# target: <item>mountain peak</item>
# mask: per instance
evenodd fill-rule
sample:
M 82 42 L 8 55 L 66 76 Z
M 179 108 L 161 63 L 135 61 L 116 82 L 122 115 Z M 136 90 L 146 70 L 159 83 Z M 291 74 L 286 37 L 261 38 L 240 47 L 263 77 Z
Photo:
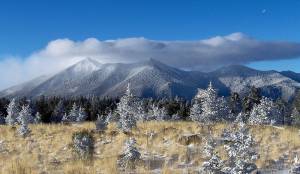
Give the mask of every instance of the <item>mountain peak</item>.
M 77 72 L 89 72 L 98 70 L 101 66 L 102 64 L 99 62 L 93 59 L 88 57 L 89 58 L 86 58 L 78 62 L 70 68 L 74 71 Z

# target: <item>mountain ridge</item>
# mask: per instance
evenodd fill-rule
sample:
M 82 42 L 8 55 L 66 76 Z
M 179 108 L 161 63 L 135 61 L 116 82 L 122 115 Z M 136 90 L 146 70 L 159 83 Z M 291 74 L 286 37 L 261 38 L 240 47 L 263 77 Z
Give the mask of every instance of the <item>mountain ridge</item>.
M 0 92 L 0 97 L 22 97 L 24 96 L 34 98 L 42 95 L 47 96 L 62 96 L 66 97 L 79 96 L 87 96 L 118 97 L 123 94 L 128 83 L 131 83 L 134 94 L 140 97 L 171 97 L 178 96 L 190 99 L 194 96 L 198 88 L 206 88 L 210 80 L 219 91 L 220 95 L 228 96 L 232 92 L 236 92 L 244 94 L 249 90 L 251 86 L 255 86 L 261 88 L 264 95 L 276 98 L 280 97 L 287 101 L 291 99 L 300 86 L 300 75 L 293 72 L 288 73 L 275 71 L 261 71 L 241 65 L 232 65 L 220 68 L 211 72 L 187 71 L 175 68 L 162 63 L 154 58 L 147 61 L 127 64 L 123 63 L 111 63 L 103 64 L 91 58 L 87 58 L 53 75 L 36 78 L 31 81 L 9 88 Z

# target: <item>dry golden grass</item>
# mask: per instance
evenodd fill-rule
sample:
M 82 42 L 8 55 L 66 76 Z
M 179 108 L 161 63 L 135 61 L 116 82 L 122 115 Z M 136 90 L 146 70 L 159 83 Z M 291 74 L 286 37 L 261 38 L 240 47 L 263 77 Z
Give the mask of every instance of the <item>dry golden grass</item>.
M 201 165 L 203 159 L 201 154 L 203 145 L 201 140 L 192 146 L 189 146 L 179 143 L 179 138 L 184 135 L 197 134 L 201 137 L 207 137 L 209 132 L 213 132 L 213 136 L 219 136 L 224 128 L 230 127 L 225 124 L 218 124 L 211 126 L 200 126 L 195 123 L 189 122 L 151 122 L 139 123 L 137 128 L 133 130 L 132 135 L 126 135 L 119 132 L 114 124 L 109 125 L 108 129 L 104 134 L 94 133 L 95 141 L 94 161 L 79 161 L 73 154 L 70 146 L 72 134 L 77 131 L 85 129 L 91 130 L 95 129 L 94 123 L 88 121 L 87 123 L 75 125 L 48 125 L 44 124 L 36 125 L 29 125 L 32 131 L 30 136 L 26 138 L 19 137 L 16 133 L 16 130 L 8 126 L 0 126 L 0 173 L 24 174 L 47 173 L 62 174 L 60 173 L 72 174 L 121 173 L 117 171 L 116 163 L 117 157 L 121 152 L 124 140 L 131 136 L 136 138 L 138 147 L 141 152 L 143 157 L 147 156 L 148 160 L 142 164 L 138 165 L 135 173 L 150 173 L 154 166 L 161 166 L 161 173 L 167 174 L 172 173 L 182 173 L 184 170 L 193 173 L 197 166 Z M 292 154 L 300 150 L 300 142 L 298 128 L 292 127 L 284 127 L 284 129 L 280 129 L 269 126 L 253 126 L 251 131 L 259 145 L 258 147 L 260 158 L 257 162 L 258 167 L 263 167 L 267 165 L 270 160 L 276 160 L 285 153 Z M 191 163 L 193 167 L 187 168 L 183 164 Z M 220 146 L 220 152 L 221 156 L 225 157 L 224 153 Z

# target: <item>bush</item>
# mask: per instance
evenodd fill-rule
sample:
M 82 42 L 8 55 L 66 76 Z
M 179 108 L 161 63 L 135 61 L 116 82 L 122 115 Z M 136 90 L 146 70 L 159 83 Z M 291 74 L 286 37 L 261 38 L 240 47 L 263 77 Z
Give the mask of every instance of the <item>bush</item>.
M 72 140 L 72 145 L 73 149 L 77 156 L 81 159 L 91 159 L 93 155 L 94 147 L 94 139 L 92 134 L 87 130 L 82 130 L 84 131 L 81 131 L 73 133 Z

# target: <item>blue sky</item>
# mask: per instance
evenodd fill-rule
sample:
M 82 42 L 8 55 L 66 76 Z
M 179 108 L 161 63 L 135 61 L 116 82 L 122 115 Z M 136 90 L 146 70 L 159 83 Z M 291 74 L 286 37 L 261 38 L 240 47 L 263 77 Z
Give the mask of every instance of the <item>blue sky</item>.
M 191 1 L 161 0 L 109 0 L 73 0 L 75 1 L 67 0 L 2 0 L 0 6 L 0 68 L 1 66 L 1 60 L 6 60 L 10 57 L 17 58 L 16 62 L 31 57 L 32 54 L 44 49 L 49 42 L 58 39 L 67 38 L 74 42 L 83 41 L 88 38 L 96 38 L 102 40 L 137 37 L 143 37 L 147 39 L 173 41 L 177 40 L 186 41 L 202 40 L 218 36 L 224 36 L 239 32 L 251 37 L 255 38 L 255 40 L 272 41 L 300 42 L 300 0 L 250 0 L 246 1 L 238 0 L 200 0 Z M 274 60 L 257 62 L 252 60 L 244 63 L 252 67 L 261 69 L 292 70 L 299 72 L 300 63 L 300 59 L 279 60 Z M 279 59 L 286 59 L 282 55 Z
M 112 0 L 108 1 L 78 0 L 73 1 L 67 0 L 45 0 L 41 1 L 37 0 L 2 0 L 0 7 L 0 36 L 1 40 L 0 49 L 0 54 L 10 54 L 25 55 L 43 47 L 51 40 L 59 38 L 68 38 L 76 40 L 81 40 L 90 37 L 94 37 L 102 39 L 111 39 L 143 36 L 150 39 L 167 40 L 193 40 L 202 39 L 219 35 L 224 35 L 236 32 L 242 32 L 255 38 L 273 40 L 300 41 L 300 1 L 298 0 L 251 0 L 245 1 L 237 0 L 219 1 L 221 0 L 193 1 L 174 1 L 136 0 L 120 1 Z

